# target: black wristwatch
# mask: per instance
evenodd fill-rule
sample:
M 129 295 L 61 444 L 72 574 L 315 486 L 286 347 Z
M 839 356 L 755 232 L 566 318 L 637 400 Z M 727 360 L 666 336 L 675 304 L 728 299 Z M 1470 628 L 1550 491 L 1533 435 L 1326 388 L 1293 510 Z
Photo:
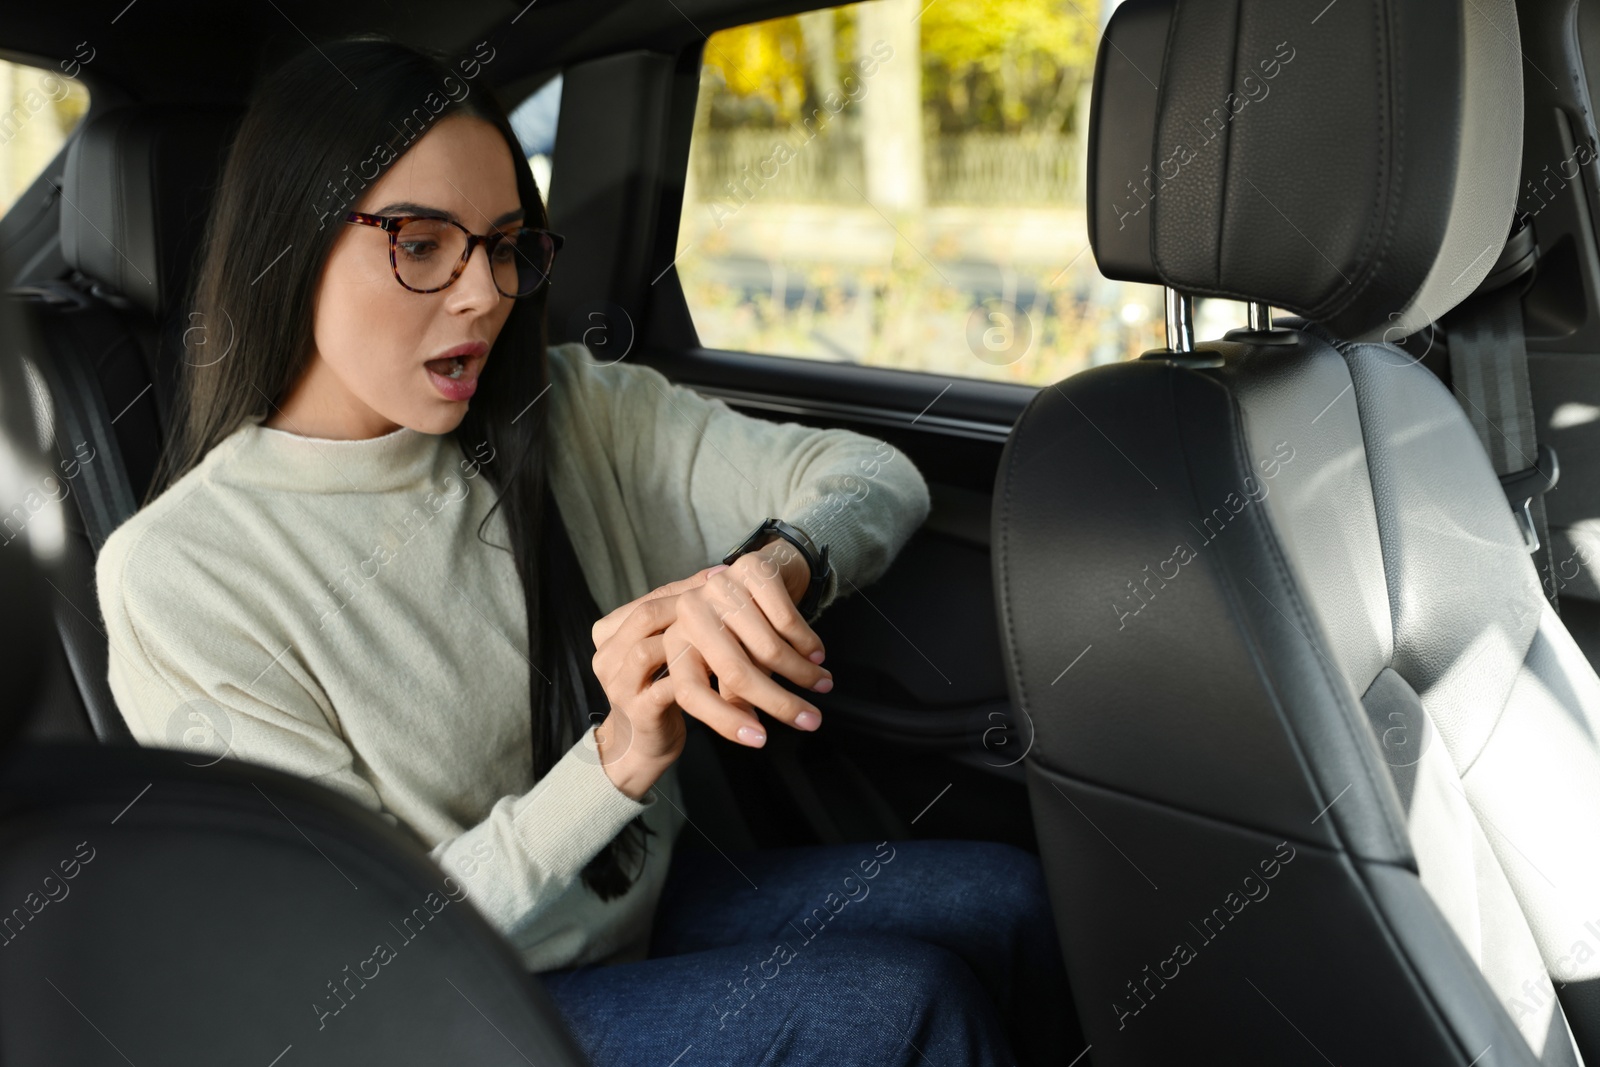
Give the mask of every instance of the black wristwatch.
M 722 559 L 722 563 L 731 565 L 738 557 L 762 547 L 776 538 L 787 540 L 799 550 L 806 559 L 809 567 L 810 579 L 807 590 L 796 606 L 802 617 L 809 619 L 820 601 L 828 579 L 832 573 L 828 558 L 828 546 L 824 545 L 819 549 L 802 530 L 777 518 L 768 518 L 737 546 Z

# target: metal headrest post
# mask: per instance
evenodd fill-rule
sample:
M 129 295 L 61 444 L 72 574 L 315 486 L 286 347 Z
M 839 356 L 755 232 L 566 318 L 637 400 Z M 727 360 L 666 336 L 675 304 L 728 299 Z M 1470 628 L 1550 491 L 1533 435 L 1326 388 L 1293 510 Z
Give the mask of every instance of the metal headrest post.
M 1195 349 L 1195 341 L 1193 315 L 1193 297 L 1166 286 L 1166 337 L 1168 350 L 1175 353 L 1192 353 Z

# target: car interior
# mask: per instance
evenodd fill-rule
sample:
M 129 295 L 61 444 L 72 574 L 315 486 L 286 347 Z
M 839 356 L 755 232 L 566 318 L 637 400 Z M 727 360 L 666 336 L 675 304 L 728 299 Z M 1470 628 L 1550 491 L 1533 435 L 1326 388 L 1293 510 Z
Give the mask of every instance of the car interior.
M 312 41 L 365 31 L 482 62 L 477 84 L 511 110 L 563 245 L 548 298 L 549 338 L 641 363 L 751 416 L 856 431 L 906 454 L 929 482 L 933 510 L 882 578 L 841 598 L 816 623 L 837 681 L 816 734 L 777 730 L 759 751 L 732 746 L 692 722 L 681 777 L 688 823 L 676 847 L 708 865 L 757 847 L 933 838 L 1001 840 L 1042 859 L 1085 1066 L 1202 1063 L 1580 1064 L 1600 1054 L 1600 151 L 1589 72 L 1600 60 L 1600 7 L 1577 0 L 945 0 L 814 5 L 737 0 L 586 0 L 246 4 L 225 13 L 185 0 L 31 7 L 0 22 L 0 61 L 74 83 L 86 100 L 0 214 L 0 330 L 0 513 L 8 679 L 0 725 L 0 1062 L 10 1065 L 128 1062 L 586 1063 L 542 989 L 476 911 L 454 907 L 420 843 L 334 792 L 263 766 L 134 744 L 110 693 L 93 563 L 108 534 L 141 506 L 168 432 L 187 330 L 226 342 L 227 324 L 197 322 L 183 305 L 221 162 L 255 79 Z M 370 928 L 443 919 L 381 992 L 383 1008 L 322 1033 L 304 1006 L 368 949 Z M 764 170 L 776 131 L 798 129 L 788 84 L 844 89 L 815 146 Z M 9 81 L 0 91 L 0 164 L 48 121 L 43 108 Z M 919 161 L 910 185 L 883 179 L 902 140 Z M 924 81 L 906 106 L 889 86 L 907 69 Z M 1026 90 L 1043 60 L 1054 49 L 1060 80 Z M 874 54 L 853 83 L 837 60 Z

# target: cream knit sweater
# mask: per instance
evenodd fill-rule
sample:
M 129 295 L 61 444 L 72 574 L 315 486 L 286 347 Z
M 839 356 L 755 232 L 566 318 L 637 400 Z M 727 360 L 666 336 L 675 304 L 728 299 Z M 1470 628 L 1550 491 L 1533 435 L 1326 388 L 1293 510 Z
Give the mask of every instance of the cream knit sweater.
M 536 783 L 531 768 L 529 706 L 530 663 L 524 605 L 501 508 L 477 537 L 495 496 L 484 471 L 506 462 L 480 443 L 405 429 L 364 441 L 317 439 L 263 427 L 258 417 L 214 447 L 199 465 L 111 534 L 96 564 L 98 595 L 110 642 L 109 685 L 137 743 L 191 750 L 193 763 L 228 757 L 279 768 L 336 790 L 412 833 L 534 971 L 644 959 L 673 840 L 684 821 L 674 766 L 640 802 L 619 791 L 596 760 L 592 728 Z M 638 364 L 599 365 L 576 343 L 550 348 L 551 385 L 523 417 L 551 419 L 550 484 L 601 613 L 715 562 L 769 514 L 793 522 L 829 549 L 835 570 L 818 612 L 839 595 L 878 578 L 929 512 L 927 484 L 907 457 L 863 435 L 748 417 Z M 604 903 L 577 877 L 587 862 L 640 812 L 655 831 L 641 878 L 625 895 Z

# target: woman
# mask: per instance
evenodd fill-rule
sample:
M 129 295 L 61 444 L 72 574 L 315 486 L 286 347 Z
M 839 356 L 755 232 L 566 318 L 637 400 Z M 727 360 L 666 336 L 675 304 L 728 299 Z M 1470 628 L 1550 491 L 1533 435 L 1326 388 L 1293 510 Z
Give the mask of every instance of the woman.
M 1016 848 L 976 843 L 914 842 L 756 853 L 709 872 L 670 862 L 683 817 L 674 769 L 690 713 L 733 744 L 764 744 L 759 708 L 785 728 L 818 729 L 819 709 L 771 675 L 826 693 L 832 682 L 812 621 L 848 581 L 873 581 L 928 512 L 927 486 L 910 462 L 858 435 L 743 417 L 636 364 L 596 365 L 582 345 L 545 346 L 544 305 L 558 240 L 502 108 L 476 78 L 495 55 L 487 45 L 455 66 L 383 40 L 349 39 L 309 50 L 259 86 L 231 149 L 208 227 L 186 343 L 180 425 L 143 509 L 110 536 L 96 570 L 112 650 L 109 682 L 136 741 L 207 750 L 284 769 L 338 790 L 414 834 L 541 977 L 597 1064 L 667 1061 L 694 1044 L 700 1062 L 746 1062 L 778 1047 L 788 1062 L 1012 1063 L 1006 1030 L 1052 1055 L 1061 1050 L 1034 1005 L 1058 1014 L 1066 1004 L 1037 862 Z M 779 538 L 721 566 L 708 566 L 766 517 L 784 518 L 831 553 L 818 598 L 806 554 Z

